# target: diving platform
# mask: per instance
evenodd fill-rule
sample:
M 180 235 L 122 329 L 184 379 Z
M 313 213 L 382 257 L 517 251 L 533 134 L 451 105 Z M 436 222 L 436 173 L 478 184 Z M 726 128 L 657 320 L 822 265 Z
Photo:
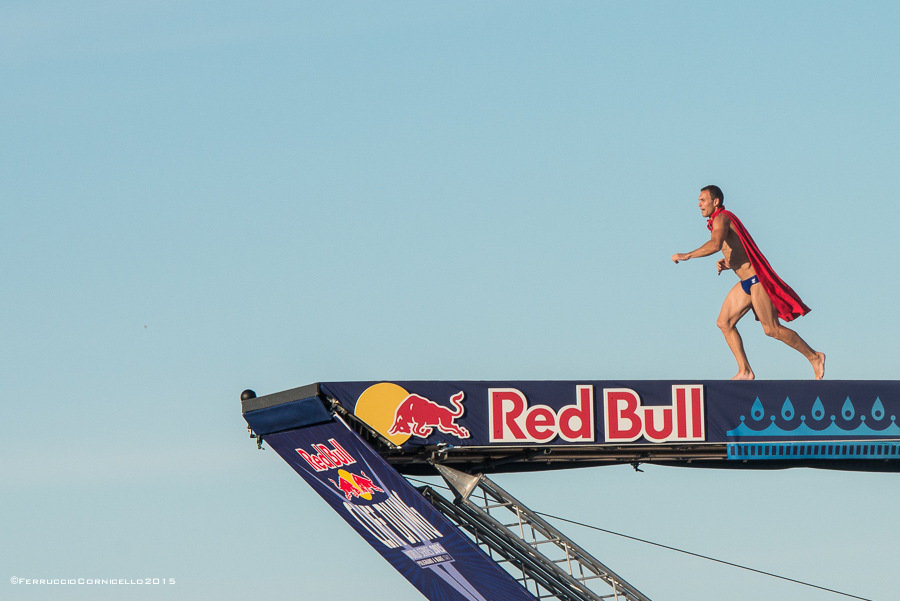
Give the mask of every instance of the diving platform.
M 465 471 L 492 473 L 643 463 L 728 469 L 773 469 L 807 467 L 856 471 L 900 471 L 900 381 L 694 381 L 352 382 L 318 383 L 257 399 L 243 407 L 246 420 L 257 434 L 291 426 L 289 410 L 264 408 L 266 404 L 278 407 L 284 399 L 315 399 L 327 412 L 339 415 L 399 472 L 410 475 L 436 475 L 435 463 Z
M 444 381 L 316 383 L 260 397 L 248 390 L 242 394 L 242 413 L 259 447 L 265 442 L 279 454 L 346 522 L 428 599 L 470 601 L 555 599 L 559 601 L 650 600 L 624 579 L 488 478 L 487 474 L 621 464 L 654 463 L 673 466 L 730 469 L 773 469 L 808 467 L 856 471 L 900 472 L 900 381 Z M 452 493 L 452 500 L 429 486 L 415 488 L 403 475 L 442 475 Z

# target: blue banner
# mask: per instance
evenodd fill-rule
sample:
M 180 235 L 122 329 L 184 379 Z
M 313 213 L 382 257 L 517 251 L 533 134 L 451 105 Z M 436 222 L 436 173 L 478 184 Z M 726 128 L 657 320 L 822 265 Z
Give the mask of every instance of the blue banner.
M 433 601 L 534 601 L 534 597 L 460 532 L 414 488 L 338 418 L 329 422 L 266 435 L 265 440 L 340 516 L 424 595 Z
M 496 382 L 470 381 L 349 382 L 318 384 L 323 395 L 333 399 L 393 443 L 405 449 L 440 444 L 455 446 L 506 447 L 576 445 L 679 445 L 728 444 L 728 459 L 761 459 L 809 457 L 868 459 L 900 459 L 900 426 L 895 422 L 900 410 L 900 381 L 589 381 Z

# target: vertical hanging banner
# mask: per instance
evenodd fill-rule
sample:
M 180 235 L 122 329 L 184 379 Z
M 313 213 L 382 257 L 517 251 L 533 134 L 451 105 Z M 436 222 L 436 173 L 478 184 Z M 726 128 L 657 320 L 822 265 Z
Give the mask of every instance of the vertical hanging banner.
M 433 601 L 534 601 L 534 597 L 456 528 L 392 467 L 339 418 L 327 422 L 265 435 L 265 442 L 274 450 L 361 536 L 426 597 Z

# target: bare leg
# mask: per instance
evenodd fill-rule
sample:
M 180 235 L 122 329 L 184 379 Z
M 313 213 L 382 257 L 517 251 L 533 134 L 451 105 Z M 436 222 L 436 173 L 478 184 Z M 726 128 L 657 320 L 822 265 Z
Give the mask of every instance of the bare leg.
M 751 293 L 752 305 L 758 316 L 766 334 L 781 341 L 802 354 L 809 360 L 814 370 L 815 379 L 820 380 L 824 378 L 825 354 L 813 350 L 797 333 L 781 324 L 778 318 L 774 307 L 769 297 L 761 284 L 751 286 Z
M 743 345 L 741 337 L 736 328 L 736 324 L 747 312 L 751 307 L 751 297 L 746 294 L 738 282 L 729 292 L 724 302 L 717 321 L 717 325 L 721 330 L 729 347 L 736 359 L 738 366 L 738 373 L 731 379 L 750 380 L 756 378 L 749 364 Z

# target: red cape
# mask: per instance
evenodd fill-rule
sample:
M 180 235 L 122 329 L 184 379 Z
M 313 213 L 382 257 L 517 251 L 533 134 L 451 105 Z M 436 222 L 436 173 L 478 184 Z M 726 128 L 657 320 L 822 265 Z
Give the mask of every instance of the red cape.
M 719 214 L 723 214 L 731 220 L 734 229 L 742 243 L 750 262 L 760 282 L 772 301 L 780 319 L 787 322 L 791 321 L 797 317 L 807 314 L 810 310 L 790 286 L 785 283 L 774 271 L 740 220 L 731 212 L 720 208 L 715 211 L 708 221 L 708 227 L 711 231 L 713 221 Z

